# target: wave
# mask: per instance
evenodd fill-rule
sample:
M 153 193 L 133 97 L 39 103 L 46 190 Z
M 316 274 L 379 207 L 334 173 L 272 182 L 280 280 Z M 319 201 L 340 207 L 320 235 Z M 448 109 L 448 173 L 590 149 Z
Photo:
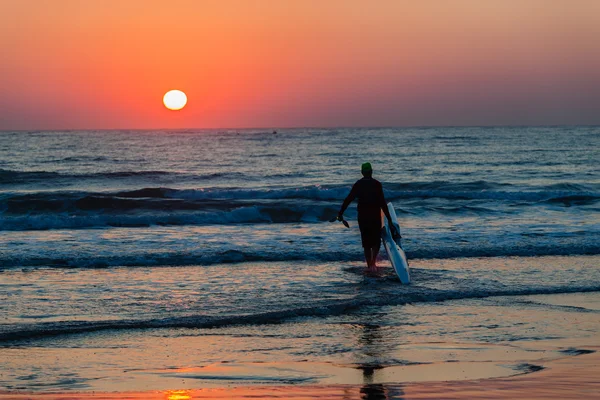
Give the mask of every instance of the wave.
M 217 225 L 271 223 L 308 222 L 326 221 L 322 215 L 313 217 L 309 212 L 305 213 L 287 207 L 279 207 L 263 209 L 253 206 L 248 207 L 241 207 L 226 211 L 205 211 L 193 213 L 187 212 L 172 212 L 121 214 L 114 215 L 106 214 L 98 214 L 74 215 L 66 213 L 58 214 L 44 214 L 21 216 L 0 217 L 0 230 L 8 231 L 93 228 L 114 227 L 184 226 L 191 225 Z M 336 210 L 324 208 L 322 214 L 335 215 Z
M 65 202 L 60 200 L 28 201 L 24 203 L 10 203 L 0 215 L 0 231 L 16 231 L 132 227 L 264 224 L 323 223 L 328 221 L 338 213 L 340 202 L 326 202 L 316 203 L 297 201 L 263 202 L 225 201 L 208 200 L 204 201 L 162 200 L 146 200 L 122 198 L 109 198 L 89 196 L 75 201 Z M 413 204 L 396 208 L 397 213 L 428 217 L 439 215 L 452 217 L 471 216 L 478 216 L 482 217 L 517 212 L 513 210 L 500 210 L 493 207 L 476 206 L 467 204 L 437 205 L 423 203 L 417 205 Z M 596 200 L 585 201 L 559 202 L 565 206 L 594 204 Z M 354 219 L 357 213 L 353 208 L 345 213 L 348 218 Z
M 561 203 L 568 206 L 577 205 L 587 205 L 596 203 L 598 201 L 598 197 L 594 195 L 569 195 L 565 196 L 561 196 L 552 198 L 545 201 L 545 202 L 550 203 Z
M 53 256 L 41 256 L 0 254 L 0 271 L 13 268 L 47 268 L 88 268 L 169 266 L 195 266 L 252 262 L 312 261 L 319 262 L 351 262 L 364 260 L 361 252 L 346 250 L 338 246 L 331 247 L 340 250 L 326 251 L 312 247 L 308 248 L 300 246 L 275 248 L 257 245 L 252 248 L 237 248 L 191 249 L 184 251 L 173 251 L 168 248 L 143 252 L 124 252 L 100 254 L 58 253 Z M 408 259 L 435 259 L 520 256 L 525 257 L 547 256 L 592 255 L 600 254 L 600 243 L 592 237 L 588 242 L 573 243 L 560 238 L 553 240 L 540 241 L 535 238 L 524 245 L 512 241 L 502 245 L 477 244 L 470 247 L 462 243 L 444 243 L 413 245 L 405 249 Z
M 21 183 L 29 183 L 33 181 L 39 181 L 43 180 L 52 179 L 60 176 L 60 174 L 55 172 L 37 171 L 20 171 L 8 170 L 0 169 L 0 184 Z
M 222 179 L 242 179 L 247 177 L 246 174 L 239 172 L 217 172 L 213 173 L 197 174 L 189 172 L 162 171 L 156 170 L 130 171 L 113 171 L 89 173 L 81 173 L 73 174 L 61 172 L 37 171 L 26 171 L 6 170 L 0 169 L 0 184 L 17 184 L 41 182 L 47 185 L 49 180 L 65 182 L 71 180 L 77 183 L 84 179 L 98 180 L 105 179 L 109 180 L 113 179 L 134 178 L 146 178 L 148 179 L 170 177 L 178 179 L 193 179 L 199 181 Z
M 433 181 L 427 182 L 393 183 L 386 184 L 384 191 L 387 199 L 426 198 L 463 199 L 521 200 L 526 201 L 550 201 L 554 199 L 582 196 L 591 199 L 600 199 L 600 185 L 582 185 L 567 183 L 544 186 L 533 186 L 519 187 L 511 184 L 480 181 L 462 182 Z M 275 199 L 343 200 L 349 192 L 351 185 L 318 185 L 293 188 L 261 189 L 231 188 L 216 188 L 182 189 L 163 187 L 151 187 L 127 191 L 113 192 L 41 192 L 36 195 L 39 199 L 45 196 L 92 196 L 142 198 L 168 198 L 194 200 L 213 199 Z M 209 179 L 221 177 L 225 174 L 218 173 L 204 176 Z M 146 171 L 135 174 L 163 174 L 163 172 Z M 116 172 L 111 174 L 128 176 L 129 172 Z M 40 172 L 40 174 L 55 174 L 51 173 Z
M 0 169 L 0 184 L 10 184 L 31 183 L 37 181 L 43 181 L 45 182 L 50 179 L 80 179 L 117 178 L 143 176 L 155 176 L 170 175 L 175 173 L 163 171 L 123 171 L 96 173 L 90 173 L 72 174 L 44 171 L 26 171 L 6 170 Z
M 0 169 L 0 185 L 17 185 L 37 183 L 41 183 L 45 185 L 56 184 L 63 184 L 67 183 L 80 184 L 82 180 L 114 180 L 136 178 L 146 179 L 147 180 L 168 178 L 172 180 L 197 181 L 202 182 L 216 180 L 242 180 L 246 181 L 250 180 L 257 181 L 266 179 L 281 178 L 300 178 L 306 175 L 300 172 L 296 173 L 269 173 L 259 176 L 253 176 L 240 172 L 227 172 L 199 173 L 176 171 L 144 170 L 140 171 L 114 171 L 87 173 L 78 173 L 74 174 L 61 172 L 41 171 L 26 171 L 8 170 Z
M 478 180 L 467 182 L 434 181 L 395 183 L 385 182 L 385 196 L 390 199 L 421 198 L 514 200 L 533 201 L 548 201 L 576 196 L 583 196 L 593 199 L 600 199 L 600 185 L 589 184 L 585 185 L 567 182 L 543 186 L 521 186 L 507 183 Z M 287 199 L 342 200 L 348 194 L 351 184 L 302 186 L 295 188 L 260 189 L 238 188 L 218 188 L 182 189 L 163 187 L 153 187 L 104 194 L 123 197 L 165 197 L 189 199 L 219 199 L 223 198 L 234 199 Z M 62 172 L 36 171 L 21 171 L 0 169 L 0 184 L 26 184 L 38 181 L 48 185 L 54 180 L 69 181 L 79 184 L 82 179 L 171 178 L 175 180 L 188 180 L 202 182 L 216 180 L 264 181 L 265 178 L 298 178 L 306 175 L 303 173 L 277 173 L 262 175 L 250 175 L 239 172 L 219 172 L 198 174 L 194 172 L 149 170 L 135 171 L 115 171 L 71 174 Z M 86 195 L 95 195 L 100 194 L 91 192 Z
M 37 230 L 105 227 L 128 227 L 162 225 L 201 225 L 210 224 L 323 222 L 335 215 L 342 201 L 349 192 L 349 187 L 345 185 L 329 186 L 307 186 L 299 188 L 265 189 L 219 188 L 181 189 L 162 187 L 152 187 L 114 192 L 43 191 L 30 193 L 16 192 L 5 192 L 0 195 L 0 230 Z M 518 190 L 514 186 L 477 181 L 464 183 L 439 182 L 392 184 L 387 186 L 386 195 L 388 200 L 399 202 L 398 212 L 419 215 L 427 215 L 433 213 L 445 215 L 488 215 L 515 211 L 515 206 L 509 210 L 498 208 L 499 202 L 521 207 L 538 206 L 589 206 L 600 202 L 600 193 L 595 187 L 569 184 L 553 185 L 535 189 Z M 347 212 L 351 215 L 356 211 L 352 208 Z M 402 204 L 414 200 L 403 208 Z
M 396 183 L 386 184 L 384 192 L 387 200 L 415 198 L 419 199 L 428 198 L 478 200 L 516 200 L 537 202 L 572 196 L 585 196 L 595 199 L 600 199 L 600 187 L 569 184 L 551 185 L 543 187 L 528 187 L 522 188 L 507 184 L 493 183 L 482 181 L 459 183 L 454 183 L 443 181 L 426 182 Z M 341 201 L 349 194 L 350 185 L 316 185 L 291 189 L 225 189 L 221 188 L 189 189 L 180 190 L 164 188 L 165 197 L 173 198 L 196 199 L 219 198 L 246 199 L 291 199 L 330 200 Z
M 10 342 L 66 335 L 104 331 L 121 331 L 145 329 L 184 328 L 198 329 L 207 328 L 215 328 L 238 325 L 254 325 L 275 324 L 301 317 L 324 317 L 342 314 L 362 307 L 373 306 L 395 306 L 405 304 L 435 302 L 464 299 L 483 298 L 499 296 L 517 296 L 551 294 L 596 292 L 600 291 L 600 285 L 591 284 L 587 286 L 530 287 L 526 288 L 493 290 L 487 289 L 473 289 L 469 291 L 453 290 L 439 290 L 420 288 L 401 289 L 393 295 L 362 296 L 346 301 L 325 301 L 308 306 L 282 310 L 222 316 L 213 316 L 197 315 L 163 318 L 127 320 L 92 321 L 62 321 L 23 325 L 0 332 L 0 342 Z

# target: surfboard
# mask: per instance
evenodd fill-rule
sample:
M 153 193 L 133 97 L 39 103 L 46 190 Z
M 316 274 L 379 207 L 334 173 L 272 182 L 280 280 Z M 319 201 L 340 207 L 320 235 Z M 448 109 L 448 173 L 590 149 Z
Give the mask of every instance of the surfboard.
M 400 280 L 404 284 L 410 284 L 411 281 L 409 268 L 406 256 L 401 244 L 401 237 L 392 237 L 387 219 L 382 211 L 382 239 L 386 252 L 391 263 Z M 387 206 L 391 216 L 392 222 L 400 234 L 400 228 L 394 208 L 391 202 L 387 204 Z

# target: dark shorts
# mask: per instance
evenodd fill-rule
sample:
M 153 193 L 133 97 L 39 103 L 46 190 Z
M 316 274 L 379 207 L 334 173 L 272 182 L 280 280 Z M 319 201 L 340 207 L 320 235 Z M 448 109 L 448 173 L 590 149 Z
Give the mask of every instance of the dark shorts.
M 365 248 L 379 247 L 381 244 L 381 230 L 382 226 L 381 221 L 381 217 L 377 218 L 360 218 L 358 222 L 361 234 L 362 246 Z

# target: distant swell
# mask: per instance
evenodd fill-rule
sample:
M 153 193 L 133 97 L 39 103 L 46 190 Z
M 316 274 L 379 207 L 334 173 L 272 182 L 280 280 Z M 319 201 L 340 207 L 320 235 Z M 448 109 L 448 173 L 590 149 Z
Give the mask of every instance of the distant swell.
M 387 295 L 358 297 L 352 300 L 337 302 L 324 302 L 299 308 L 259 313 L 225 316 L 204 316 L 200 315 L 140 320 L 96 321 L 68 321 L 32 324 L 31 326 L 23 325 L 0 332 L 0 342 L 7 342 L 81 333 L 104 331 L 123 331 L 141 329 L 188 328 L 196 329 L 209 328 L 237 325 L 257 325 L 277 323 L 299 317 L 313 317 L 337 315 L 365 306 L 384 306 L 423 302 L 434 302 L 463 299 L 482 298 L 497 296 L 516 296 L 546 294 L 595 292 L 600 291 L 600 285 L 593 285 L 576 287 L 535 287 L 519 289 L 493 290 L 452 291 L 427 289 L 419 291 L 406 291 L 393 296 Z
M 28 183 L 45 179 L 51 179 L 56 178 L 61 175 L 55 172 L 37 171 L 17 171 L 0 169 L 0 184 L 23 183 Z
M 250 180 L 256 180 L 256 178 L 249 177 L 245 174 L 241 172 L 225 172 L 199 173 L 180 171 L 143 170 L 137 171 L 111 171 L 88 173 L 72 173 L 45 171 L 21 171 L 0 169 L 0 185 L 9 185 L 32 184 L 38 183 L 46 185 L 59 184 L 79 184 L 83 180 L 104 181 L 108 182 L 122 180 L 132 178 L 140 178 L 146 180 L 170 178 L 188 180 L 198 182 L 204 182 L 214 180 L 230 180 L 235 179 Z M 298 178 L 303 176 L 303 173 L 285 174 L 267 174 L 264 176 L 274 178 L 282 177 L 289 178 Z M 98 161 L 96 158 L 90 161 Z
M 0 184 L 10 184 L 33 183 L 40 181 L 55 180 L 82 179 L 122 178 L 131 177 L 148 177 L 169 175 L 173 173 L 162 171 L 119 171 L 113 172 L 91 173 L 72 174 L 43 171 L 24 171 L 6 170 L 0 169 Z

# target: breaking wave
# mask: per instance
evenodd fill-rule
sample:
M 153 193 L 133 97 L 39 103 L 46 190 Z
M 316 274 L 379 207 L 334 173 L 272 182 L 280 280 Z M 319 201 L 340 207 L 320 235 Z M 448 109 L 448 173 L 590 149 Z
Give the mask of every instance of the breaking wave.
M 294 189 L 251 189 L 229 188 L 179 189 L 163 187 L 152 187 L 116 192 L 92 192 L 58 191 L 27 193 L 21 192 L 4 192 L 0 197 L 0 230 L 35 230 L 101 227 L 128 227 L 162 225 L 199 225 L 210 224 L 323 222 L 333 217 L 350 189 L 345 185 L 331 186 L 311 186 Z M 401 201 L 397 211 L 415 214 L 437 213 L 450 215 L 471 214 L 484 215 L 498 213 L 497 204 L 508 203 L 518 207 L 541 206 L 589 206 L 600 201 L 600 191 L 592 185 L 587 186 L 567 184 L 520 188 L 510 185 L 478 181 L 465 183 L 436 182 L 422 183 L 390 184 L 385 187 L 387 200 L 417 201 L 403 210 Z M 472 200 L 481 201 L 475 205 Z
M 149 249 L 145 251 L 131 252 L 123 251 L 110 253 L 88 254 L 73 252 L 48 255 L 0 255 L 0 271 L 13 268 L 49 267 L 54 268 L 88 268 L 170 266 L 195 266 L 255 262 L 315 261 L 320 262 L 347 262 L 362 261 L 362 251 L 350 251 L 333 245 L 331 250 L 324 251 L 310 246 L 292 246 L 267 248 L 257 245 L 247 248 L 191 248 L 181 252 L 167 247 L 163 250 L 157 249 Z M 444 243 L 437 242 L 412 244 L 405 248 L 408 259 L 436 259 L 517 256 L 525 257 L 559 255 L 591 255 L 600 254 L 600 244 L 592 235 L 587 242 L 576 243 L 562 239 L 547 239 L 543 241 L 532 240 L 523 245 L 514 241 L 496 245 L 481 243 L 463 245 L 450 242 Z

